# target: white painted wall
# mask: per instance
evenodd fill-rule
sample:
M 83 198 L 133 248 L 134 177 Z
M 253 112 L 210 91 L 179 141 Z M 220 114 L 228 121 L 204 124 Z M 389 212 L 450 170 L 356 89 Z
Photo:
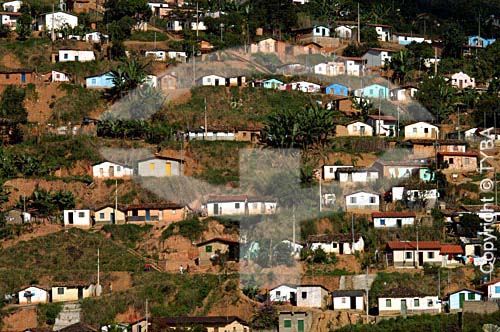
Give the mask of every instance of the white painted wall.
M 279 287 L 272 289 L 269 293 L 271 303 L 272 302 L 289 302 L 291 298 L 291 293 L 295 293 L 296 295 L 297 289 L 296 287 L 291 287 L 287 285 L 280 285 Z
M 405 126 L 404 130 L 405 132 L 405 139 L 435 139 L 439 137 L 439 129 L 437 126 L 424 122 L 419 122 Z
M 333 310 L 351 310 L 351 298 L 348 296 L 344 297 L 334 297 L 333 300 Z M 364 298 L 361 296 L 357 296 L 355 299 L 356 305 L 356 309 L 354 310 L 364 310 Z
M 59 56 L 59 62 L 65 62 L 76 61 L 81 62 L 94 61 L 95 59 L 95 55 L 93 51 L 70 50 L 59 50 L 58 54 Z
M 20 304 L 26 304 L 45 303 L 49 302 L 49 293 L 45 290 L 34 286 L 30 286 L 18 292 L 19 305 Z M 30 303 L 29 301 L 28 303 L 28 297 L 24 296 L 26 292 L 30 292 L 32 294 Z
M 427 310 L 436 310 L 441 312 L 441 305 L 439 302 L 438 296 L 426 296 L 424 297 L 416 297 L 394 298 L 380 297 L 378 300 L 378 304 L 379 312 L 382 313 L 385 311 L 401 311 L 401 301 L 406 299 L 406 304 L 408 312 L 409 313 L 413 312 L 416 313 Z M 390 306 L 388 306 L 387 300 L 390 299 Z M 419 301 L 418 306 L 416 306 L 416 299 Z
M 92 223 L 90 215 L 90 210 L 64 210 L 64 225 L 67 226 L 76 226 L 89 227 L 93 224 Z M 70 224 L 70 218 L 71 214 L 73 217 L 73 222 L 74 223 Z
M 297 307 L 304 307 L 321 308 L 327 305 L 326 299 L 328 296 L 328 291 L 318 286 L 297 286 Z
M 133 168 L 126 167 L 107 161 L 96 165 L 92 166 L 93 177 L 98 178 L 110 178 L 111 176 L 110 172 L 110 168 L 113 168 L 114 174 L 113 178 L 131 177 L 133 174 Z
M 412 217 L 375 217 L 377 218 L 373 218 L 374 227 L 377 228 L 388 228 L 397 227 L 398 222 L 396 221 L 401 220 L 402 227 L 407 226 L 413 225 L 416 218 Z M 384 221 L 384 224 L 382 224 L 382 221 Z

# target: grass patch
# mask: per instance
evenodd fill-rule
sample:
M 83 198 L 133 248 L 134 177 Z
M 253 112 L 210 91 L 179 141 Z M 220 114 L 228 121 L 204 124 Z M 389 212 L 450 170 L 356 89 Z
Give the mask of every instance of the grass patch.
M 167 35 L 163 33 L 159 32 L 151 31 L 135 31 L 128 40 L 140 41 L 149 42 L 154 42 L 156 37 L 156 41 L 166 41 L 169 39 Z
M 206 220 L 201 221 L 197 217 L 192 219 L 186 220 L 179 223 L 170 224 L 169 227 L 162 232 L 161 238 L 164 240 L 174 235 L 180 235 L 189 239 L 192 241 L 196 241 L 200 239 L 203 232 L 207 230 L 207 224 Z
M 112 225 L 108 224 L 103 226 L 102 230 L 107 233 L 111 235 L 111 239 L 118 241 L 130 248 L 135 248 L 138 242 L 143 238 L 145 234 L 149 232 L 153 226 L 151 225 L 144 225 L 144 226 L 132 224 L 118 225 Z

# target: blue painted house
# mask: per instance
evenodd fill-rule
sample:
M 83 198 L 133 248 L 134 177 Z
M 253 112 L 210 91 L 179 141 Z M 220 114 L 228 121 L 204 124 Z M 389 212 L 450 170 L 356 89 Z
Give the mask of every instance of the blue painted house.
M 362 93 L 364 97 L 375 98 L 380 98 L 387 99 L 389 95 L 389 89 L 386 87 L 379 84 L 374 84 L 367 86 L 362 89 Z
M 99 75 L 89 76 L 85 77 L 86 83 L 86 88 L 91 89 L 106 89 L 113 88 L 114 86 L 113 79 L 111 73 L 112 72 L 107 72 Z
M 476 35 L 474 36 L 469 36 L 468 39 L 468 46 L 471 46 L 485 48 L 492 44 L 497 40 L 494 38 L 489 39 L 481 37 L 481 36 Z
M 328 85 L 325 89 L 326 94 L 330 94 L 342 96 L 348 96 L 349 92 L 349 88 L 346 85 L 335 83 Z
M 481 301 L 483 297 L 483 293 L 478 291 L 464 288 L 464 289 L 450 293 L 448 297 L 449 302 L 448 306 L 450 312 L 455 311 L 462 311 L 464 302 L 475 301 Z
M 273 79 L 269 79 L 263 82 L 263 87 L 269 89 L 277 89 L 285 83 L 276 79 L 272 78 Z

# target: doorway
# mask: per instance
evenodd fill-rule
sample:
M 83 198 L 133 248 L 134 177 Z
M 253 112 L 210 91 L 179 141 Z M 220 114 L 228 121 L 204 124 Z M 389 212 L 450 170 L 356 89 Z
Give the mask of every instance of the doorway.
M 68 224 L 72 225 L 74 222 L 74 213 L 72 212 L 68 212 Z
M 109 174 L 109 177 L 114 177 L 114 166 L 109 166 L 109 172 L 108 170 Z
M 424 254 L 423 252 L 419 252 L 418 255 L 418 262 L 419 266 L 423 266 L 424 264 Z
M 219 206 L 216 202 L 213 207 L 213 213 L 214 215 L 218 215 L 219 213 Z
M 298 320 L 297 321 L 297 331 L 300 332 L 304 332 L 304 320 L 300 319 Z
M 355 296 L 351 296 L 350 299 L 350 309 L 356 309 L 356 298 Z
M 401 300 L 401 314 L 405 315 L 406 313 L 407 315 L 407 304 L 405 299 Z

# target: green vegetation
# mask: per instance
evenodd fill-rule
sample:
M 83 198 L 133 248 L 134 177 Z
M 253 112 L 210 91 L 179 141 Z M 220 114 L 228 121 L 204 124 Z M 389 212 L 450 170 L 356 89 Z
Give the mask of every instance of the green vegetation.
M 37 316 L 39 324 L 55 325 L 54 324 L 56 319 L 60 312 L 61 312 L 63 305 L 62 303 L 56 303 L 58 302 L 54 303 L 43 303 L 37 304 Z
M 60 190 L 56 192 L 47 191 L 47 190 L 39 188 L 37 184 L 32 194 L 28 197 L 20 197 L 15 206 L 20 209 L 24 209 L 36 211 L 38 215 L 47 216 L 53 216 L 59 213 L 61 213 L 66 209 L 70 209 L 75 207 L 75 198 L 72 192 Z
M 56 100 L 52 106 L 53 111 L 50 119 L 59 123 L 80 123 L 86 115 L 87 117 L 101 105 L 101 94 L 98 92 L 86 89 L 80 86 L 67 84 L 63 84 L 58 88 L 66 92 L 65 96 Z
M 151 316 L 174 317 L 190 314 L 198 308 L 205 312 L 210 309 L 209 305 L 222 296 L 222 286 L 228 277 L 208 274 L 200 275 L 179 275 L 161 274 L 149 272 L 140 272 L 133 275 L 134 287 L 125 292 L 116 292 L 100 299 L 90 298 L 83 300 L 82 305 L 84 321 L 90 323 L 108 324 L 114 321 L 116 314 L 124 312 L 130 305 L 143 312 L 145 308 L 145 300 L 148 299 Z M 229 283 L 234 278 L 230 277 Z M 212 296 L 216 297 L 208 301 Z
M 133 224 L 113 225 L 107 224 L 102 227 L 103 231 L 111 235 L 111 240 L 118 241 L 130 248 L 135 248 L 139 242 L 143 239 L 144 235 L 148 233 L 152 229 L 153 225 L 146 225 L 142 226 Z
M 136 31 L 134 32 L 133 32 L 130 38 L 130 40 L 142 41 L 145 42 L 162 41 L 167 41 L 168 39 L 167 35 L 163 33 L 159 32 L 151 31 Z
M 188 238 L 193 241 L 199 241 L 201 237 L 202 233 L 208 229 L 207 224 L 207 220 L 200 220 L 197 218 L 194 218 L 177 223 L 172 224 L 166 229 L 162 233 L 161 238 L 164 240 L 174 235 L 180 235 L 184 237 Z
M 36 272 L 40 275 L 47 271 L 62 271 L 66 272 L 73 271 L 86 271 L 92 276 L 96 268 L 97 251 L 98 247 L 100 251 L 100 263 L 102 271 L 140 271 L 144 265 L 142 260 L 129 254 L 120 246 L 114 243 L 98 233 L 93 233 L 78 229 L 70 229 L 26 241 L 0 251 L 0 268 L 14 268 Z

